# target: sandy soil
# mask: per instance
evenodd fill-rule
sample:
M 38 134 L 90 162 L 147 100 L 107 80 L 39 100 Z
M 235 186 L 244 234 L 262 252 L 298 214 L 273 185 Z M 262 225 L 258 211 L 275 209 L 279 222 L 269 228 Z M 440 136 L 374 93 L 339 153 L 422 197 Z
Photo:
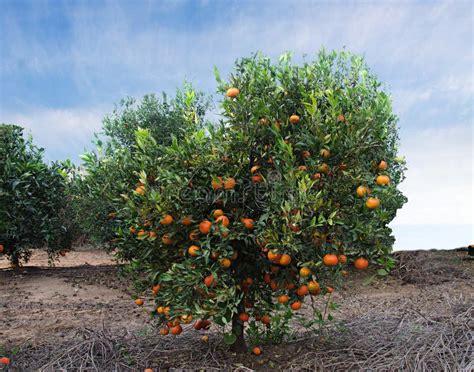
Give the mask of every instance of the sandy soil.
M 70 252 L 53 267 L 47 267 L 47 257 L 41 253 L 35 253 L 26 267 L 16 271 L 9 269 L 5 260 L 0 260 L 0 317 L 2 325 L 0 329 L 0 353 L 13 355 L 15 350 L 36 350 L 48 340 L 48 346 L 53 339 L 59 345 L 69 342 L 86 329 L 92 330 L 105 329 L 110 335 L 121 334 L 146 335 L 153 331 L 146 308 L 139 308 L 133 303 L 132 294 L 127 282 L 118 275 L 118 268 L 106 253 L 87 247 L 83 247 Z M 373 272 L 350 272 L 350 279 L 344 287 L 334 293 L 334 301 L 341 306 L 332 314 L 340 321 L 348 321 L 376 313 L 384 313 L 388 308 L 402 319 L 408 314 L 420 314 L 428 319 L 439 317 L 452 311 L 453 300 L 474 303 L 474 261 L 468 260 L 465 252 L 441 251 L 437 252 L 405 252 L 398 254 L 399 268 L 385 278 L 376 278 L 369 284 L 364 284 Z M 287 354 L 289 350 L 276 346 L 266 355 L 272 355 L 271 359 L 279 359 L 274 355 Z M 267 359 L 249 361 L 252 367 L 258 368 L 269 363 Z M 30 367 L 32 362 L 16 360 L 17 366 Z M 222 345 L 219 336 L 211 333 L 211 339 Z M 167 358 L 166 368 L 174 364 Z M 183 341 L 188 332 L 184 332 Z

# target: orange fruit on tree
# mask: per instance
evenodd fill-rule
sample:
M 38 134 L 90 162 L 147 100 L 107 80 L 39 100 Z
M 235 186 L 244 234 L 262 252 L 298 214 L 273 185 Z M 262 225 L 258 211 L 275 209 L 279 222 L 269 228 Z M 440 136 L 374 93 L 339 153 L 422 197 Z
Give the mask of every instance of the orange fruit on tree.
M 378 198 L 374 197 L 369 197 L 366 202 L 366 204 L 367 208 L 371 209 L 375 209 L 379 207 L 380 203 L 380 200 Z
M 159 284 L 157 284 L 153 286 L 152 289 L 152 293 L 155 295 L 160 291 L 161 287 L 161 285 Z
M 304 296 L 308 294 L 309 292 L 308 286 L 304 285 L 303 285 L 299 287 L 296 292 L 298 296 Z
M 208 287 L 214 286 L 216 283 L 216 282 L 212 274 L 209 274 L 211 275 L 206 276 L 204 280 L 204 284 Z
M 251 177 L 253 183 L 261 183 L 263 181 L 263 177 L 260 175 L 255 175 Z
M 170 215 L 169 214 L 165 215 L 160 221 L 160 224 L 163 225 L 170 225 L 173 221 L 173 217 Z
M 363 197 L 368 194 L 368 189 L 366 187 L 362 186 L 358 186 L 356 190 L 357 196 L 359 197 Z
M 261 355 L 262 351 L 260 347 L 257 346 L 252 349 L 253 354 L 257 355 L 257 356 Z
M 347 256 L 343 254 L 342 254 L 338 256 L 338 260 L 340 264 L 346 264 L 347 262 Z
M 344 122 L 345 120 L 345 116 L 343 114 L 339 114 L 337 117 L 337 121 L 340 122 Z
M 327 287 L 326 289 L 329 294 L 332 294 L 334 292 L 334 288 L 330 287 Z
M 231 98 L 235 98 L 236 97 L 240 94 L 240 90 L 238 88 L 232 87 L 228 89 L 226 93 L 227 97 Z
M 134 301 L 136 305 L 141 306 L 144 304 L 144 300 L 140 298 L 138 298 Z
M 296 285 L 295 284 L 295 283 L 290 282 L 292 283 L 287 283 L 286 288 L 290 290 L 294 289 Z
M 157 233 L 154 231 L 150 231 L 149 233 L 149 237 L 151 238 L 155 238 L 157 237 Z
M 260 169 L 260 166 L 259 165 L 255 165 L 251 167 L 250 171 L 252 174 L 256 172 Z
M 192 224 L 192 217 L 190 216 L 185 216 L 181 221 L 182 224 L 186 226 L 188 226 Z
M 296 124 L 300 121 L 300 117 L 298 115 L 294 114 L 290 116 L 289 120 L 291 124 Z
M 376 177 L 376 181 L 377 185 L 381 186 L 386 185 L 388 185 L 390 182 L 390 178 L 388 176 L 384 175 L 380 175 Z
M 145 191 L 145 187 L 144 186 L 140 186 L 136 188 L 135 191 L 136 193 L 140 195 L 144 195 L 146 190 Z
M 278 259 L 282 256 L 279 256 L 279 254 L 272 252 L 274 251 L 269 251 L 267 254 L 267 258 L 271 261 L 275 261 L 280 260 Z
M 387 169 L 388 165 L 386 161 L 383 160 L 379 162 L 378 167 L 377 165 L 378 170 L 383 171 L 385 171 Z
M 330 151 L 327 149 L 321 149 L 320 151 L 320 155 L 325 158 L 329 158 L 330 156 Z
M 129 232 L 133 234 L 136 233 L 136 228 L 132 226 L 129 227 Z
M 254 220 L 250 218 L 242 218 L 242 220 L 241 220 L 244 225 L 244 227 L 250 230 L 252 230 L 254 227 Z
M 359 270 L 364 270 L 368 268 L 369 264 L 368 260 L 362 257 L 358 257 L 354 262 L 354 267 Z
M 164 234 L 162 238 L 162 240 L 163 244 L 168 245 L 172 245 L 174 241 L 170 238 L 169 234 Z
M 298 170 L 302 172 L 306 171 L 309 169 L 304 165 L 300 165 L 299 167 L 298 165 Z
M 318 282 L 313 280 L 308 283 L 308 289 L 311 294 L 316 295 L 314 294 L 319 294 L 320 290 L 320 286 Z
M 148 235 L 148 233 L 143 230 L 140 230 L 137 234 L 138 237 L 144 237 Z
M 4 251 L 4 247 L 1 243 L 0 245 L 0 253 L 3 253 Z
M 224 213 L 222 209 L 216 209 L 215 211 L 214 209 L 213 216 L 216 220 L 219 217 L 224 215 Z
M 230 267 L 232 263 L 230 259 L 226 258 L 222 258 L 219 262 L 219 263 L 222 268 L 228 268 Z
M 245 313 L 240 313 L 239 315 L 239 319 L 243 322 L 247 322 L 249 319 L 249 314 Z
M 11 361 L 10 362 L 10 358 L 6 357 L 1 357 L 0 360 L 0 364 L 7 365 L 9 365 Z
M 174 335 L 178 335 L 182 333 L 182 329 L 181 324 L 180 326 L 179 324 L 174 326 L 170 329 L 170 333 Z
M 195 241 L 199 239 L 199 232 L 198 230 L 194 230 L 189 234 L 189 238 L 191 241 Z
M 278 290 L 279 286 L 278 285 L 273 279 L 270 283 L 270 288 L 271 286 L 272 291 L 274 291 Z
M 199 224 L 199 231 L 204 234 L 208 234 L 210 232 L 212 225 L 211 221 L 205 220 Z
M 199 247 L 195 245 L 191 245 L 188 249 L 188 254 L 193 257 L 194 257 L 198 256 L 200 249 Z
M 309 277 L 307 276 L 311 275 L 311 270 L 307 267 L 302 267 L 299 272 L 299 275 L 302 277 Z
M 221 224 L 226 227 L 228 226 L 230 222 L 228 218 L 229 217 L 227 217 L 223 215 L 219 216 L 216 220 L 216 223 Z
M 292 260 L 290 255 L 286 254 L 283 254 L 280 259 L 279 262 L 280 265 L 285 266 L 289 265 L 290 264 Z
M 306 159 L 310 157 L 311 155 L 310 151 L 306 150 L 302 152 L 302 157 Z
M 285 295 L 280 295 L 278 298 L 278 302 L 282 304 L 284 304 L 288 303 L 289 299 L 289 296 Z
M 158 314 L 164 314 L 165 312 L 165 308 L 162 306 L 157 307 L 157 310 L 156 310 Z
M 222 178 L 223 177 L 213 177 L 211 181 L 211 185 L 214 190 L 218 190 L 222 188 L 224 185 Z
M 263 315 L 261 318 L 261 322 L 265 324 L 270 324 L 271 322 L 271 317 L 267 314 Z
M 290 308 L 291 306 L 291 309 L 295 311 L 300 309 L 302 307 L 302 303 L 300 301 L 296 301 L 292 303 L 291 302 Z
M 335 254 L 327 254 L 323 257 L 323 261 L 324 265 L 329 266 L 335 266 L 339 263 L 338 258 Z
M 230 190 L 234 188 L 236 184 L 236 182 L 234 178 L 227 178 L 224 183 L 224 189 L 226 190 Z
M 318 167 L 318 171 L 321 173 L 324 173 L 325 174 L 329 173 L 329 165 L 325 163 L 323 163 Z
M 159 333 L 164 336 L 169 334 L 169 329 L 168 327 L 164 327 L 160 329 Z
M 270 284 L 271 280 L 271 276 L 270 273 L 266 273 L 264 276 L 264 281 L 266 284 Z

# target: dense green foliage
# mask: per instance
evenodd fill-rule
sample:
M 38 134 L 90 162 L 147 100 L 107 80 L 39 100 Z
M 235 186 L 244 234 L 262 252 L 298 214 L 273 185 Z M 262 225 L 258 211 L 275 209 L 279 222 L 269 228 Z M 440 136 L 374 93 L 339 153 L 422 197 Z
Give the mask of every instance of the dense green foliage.
M 31 249 L 45 247 L 48 252 L 50 259 L 54 259 L 61 250 L 69 249 L 71 244 L 71 238 L 67 228 L 67 199 L 65 193 L 66 184 L 62 167 L 58 164 L 47 165 L 42 158 L 42 150 L 34 146 L 31 141 L 23 138 L 22 128 L 12 125 L 1 124 L 0 129 L 0 191 L 0 244 L 3 245 L 4 252 L 14 264 L 18 264 L 21 260 L 27 261 L 31 254 Z

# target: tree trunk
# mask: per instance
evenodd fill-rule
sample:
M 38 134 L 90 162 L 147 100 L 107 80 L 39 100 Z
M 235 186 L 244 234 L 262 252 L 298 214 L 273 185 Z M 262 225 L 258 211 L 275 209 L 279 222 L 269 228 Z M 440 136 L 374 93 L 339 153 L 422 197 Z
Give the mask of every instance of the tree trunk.
M 239 316 L 240 310 L 239 308 L 239 312 L 233 316 L 232 321 L 232 332 L 237 338 L 234 344 L 231 345 L 230 348 L 231 351 L 239 354 L 242 354 L 247 352 L 247 347 L 244 336 L 244 324 L 240 321 Z

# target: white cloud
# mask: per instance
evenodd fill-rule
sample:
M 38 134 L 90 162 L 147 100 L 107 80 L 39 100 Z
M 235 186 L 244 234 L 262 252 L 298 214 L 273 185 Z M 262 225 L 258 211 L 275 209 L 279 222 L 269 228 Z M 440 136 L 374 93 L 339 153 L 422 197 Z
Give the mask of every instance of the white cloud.
M 0 118 L 1 123 L 15 124 L 25 128 L 24 134 L 32 133 L 34 142 L 37 146 L 45 148 L 45 155 L 48 160 L 61 160 L 69 158 L 75 161 L 79 160 L 78 156 L 84 152 L 85 147 L 92 149 L 92 144 L 93 134 L 100 131 L 102 118 L 104 117 L 105 110 L 101 107 L 90 109 L 58 109 L 36 108 L 24 113 L 6 113 L 2 112 Z
M 474 216 L 473 131 L 472 122 L 461 125 L 455 125 L 438 128 L 431 128 L 409 133 L 401 137 L 401 146 L 400 153 L 406 156 L 408 169 L 405 180 L 400 187 L 409 200 L 407 204 L 401 209 L 393 223 L 398 225 L 409 224 L 437 224 L 441 225 L 458 224 L 467 224 L 474 225 Z

